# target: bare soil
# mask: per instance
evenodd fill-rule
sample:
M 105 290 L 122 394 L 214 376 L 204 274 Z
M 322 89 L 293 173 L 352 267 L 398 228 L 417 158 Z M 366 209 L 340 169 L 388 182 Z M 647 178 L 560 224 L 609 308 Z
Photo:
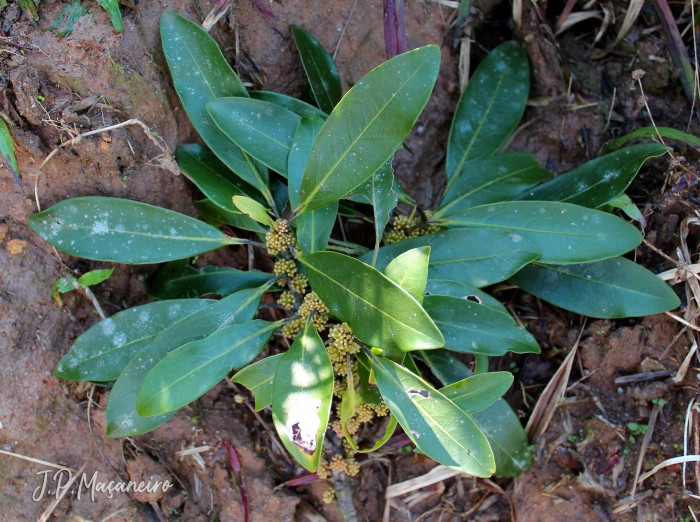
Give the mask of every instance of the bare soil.
M 157 19 L 164 10 L 175 10 L 200 23 L 214 1 L 159 0 L 124 3 L 124 34 L 115 34 L 104 11 L 91 1 L 92 15 L 79 18 L 71 35 L 61 38 L 48 29 L 66 4 L 42 1 L 39 22 L 31 23 L 12 1 L 0 17 L 0 27 L 15 44 L 36 46 L 32 51 L 1 43 L 0 86 L 4 86 L 0 108 L 11 120 L 24 184 L 19 188 L 6 165 L 0 169 L 0 449 L 98 475 L 102 481 L 164 477 L 177 485 L 163 497 L 117 494 L 110 498 L 65 497 L 53 512 L 54 520 L 157 521 L 159 513 L 173 521 L 243 521 L 243 510 L 220 449 L 228 441 L 239 453 L 253 521 L 343 520 L 343 511 L 319 500 L 329 484 L 321 481 L 295 488 L 276 487 L 299 472 L 274 445 L 268 417 L 255 418 L 232 389 L 221 384 L 151 434 L 123 441 L 104 438 L 104 409 L 109 392 L 56 379 L 51 371 L 75 338 L 100 319 L 90 301 L 76 292 L 65 294 L 62 307 L 51 298 L 50 286 L 70 268 L 85 271 L 102 266 L 57 254 L 27 227 L 27 216 L 62 199 L 84 195 L 124 197 L 195 215 L 192 185 L 153 164 L 160 152 L 136 126 L 100 134 L 60 151 L 38 174 L 39 164 L 74 129 L 81 133 L 137 117 L 162 137 L 170 148 L 198 139 L 174 93 L 160 48 Z M 587 321 L 583 333 L 568 392 L 543 438 L 534 442 L 535 466 L 517 480 L 451 479 L 427 488 L 422 498 L 392 501 L 391 520 L 545 521 L 684 520 L 700 508 L 684 491 L 679 467 L 662 470 L 637 488 L 644 500 L 623 513 L 616 504 L 630 493 L 643 437 L 630 431 L 628 423 L 647 424 L 656 398 L 664 401 L 641 470 L 682 452 L 686 408 L 697 391 L 695 360 L 681 384 L 668 379 L 616 385 L 616 377 L 662 368 L 677 372 L 691 345 L 685 333 L 669 348 L 682 326 L 666 315 L 625 321 Z M 591 59 L 590 48 L 599 21 L 552 38 L 528 1 L 524 5 L 522 29 L 513 32 L 509 3 L 478 2 L 471 68 L 500 41 L 515 37 L 525 46 L 532 64 L 532 104 L 509 149 L 532 151 L 545 167 L 559 174 L 597 155 L 608 139 L 651 123 L 647 113 L 637 106 L 639 91 L 629 90 L 632 69 L 645 68 L 644 85 L 656 123 L 685 130 L 691 107 L 682 96 L 668 50 L 659 31 L 643 32 L 654 20 L 645 12 L 634 29 L 636 49 L 624 43 L 604 59 Z M 265 16 L 250 0 L 238 0 L 232 13 L 211 30 L 227 57 L 244 79 L 258 87 L 298 96 L 305 80 L 287 25 L 293 23 L 310 30 L 336 56 L 345 90 L 384 59 L 381 1 L 359 0 L 340 42 L 354 0 L 283 0 L 269 5 L 274 17 Z M 440 78 L 426 110 L 394 162 L 397 175 L 422 206 L 429 208 L 443 184 L 445 148 L 451 117 L 459 95 L 458 50 L 450 25 L 454 10 L 436 3 L 406 0 L 408 47 L 439 43 L 443 57 Z M 494 289 L 539 339 L 542 354 L 506 357 L 492 364 L 517 370 L 517 381 L 507 398 L 525 422 L 537 398 L 577 339 L 582 319 L 504 285 Z M 647 217 L 646 241 L 675 259 L 679 224 L 699 207 L 694 180 L 674 192 L 675 175 L 662 195 L 669 168 L 668 157 L 648 162 L 628 192 Z M 359 520 L 383 520 L 385 486 L 423 474 L 436 464 L 420 455 L 389 450 L 363 464 L 360 475 L 349 482 Z M 52 502 L 48 495 L 36 503 L 31 496 L 47 466 L 0 454 L 0 521 L 37 520 Z M 148 281 L 159 268 L 117 266 L 114 275 L 94 291 L 107 315 L 147 301 Z M 201 263 L 246 267 L 246 253 L 234 248 L 201 258 Z M 657 273 L 675 266 L 644 244 L 635 254 L 636 260 Z M 551 25 L 564 5 L 539 5 Z M 697 151 L 677 146 L 691 170 L 697 166 Z M 196 458 L 175 454 L 185 448 L 210 446 Z M 685 489 L 700 495 L 691 464 Z M 598 46 L 611 45 L 622 16 Z M 692 232 L 687 243 L 696 254 L 698 234 Z M 91 96 L 96 105 L 80 108 L 75 104 Z M 694 119 L 689 132 L 700 131 Z

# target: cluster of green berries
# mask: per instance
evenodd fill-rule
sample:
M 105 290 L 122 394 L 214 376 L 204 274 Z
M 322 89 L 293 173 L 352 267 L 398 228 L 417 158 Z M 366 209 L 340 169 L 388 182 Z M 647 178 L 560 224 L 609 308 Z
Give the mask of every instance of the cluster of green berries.
M 308 279 L 305 275 L 301 274 L 296 274 L 291 280 L 289 284 L 290 289 L 302 295 L 306 294 L 308 287 Z
M 285 324 L 282 328 L 282 335 L 291 339 L 295 337 L 304 326 L 308 318 L 315 309 L 316 311 L 311 321 L 315 328 L 320 332 L 324 331 L 329 318 L 329 311 L 327 307 L 320 299 L 315 292 L 311 292 L 305 296 L 298 312 L 299 318 L 293 320 Z
M 296 302 L 295 297 L 293 293 L 289 291 L 283 291 L 277 300 L 277 304 L 281 305 L 283 307 L 288 310 L 292 310 L 294 307 Z
M 277 219 L 272 225 L 266 235 L 266 247 L 270 255 L 277 255 L 290 247 L 297 245 L 296 239 L 290 230 L 289 223 L 283 219 Z
M 400 215 L 396 215 L 392 221 L 392 228 L 385 233 L 384 238 L 385 244 L 390 244 L 417 237 L 432 234 L 440 231 L 440 226 L 433 224 L 427 224 L 422 227 L 417 227 L 421 222 L 421 217 L 416 212 L 410 216 Z M 425 211 L 424 214 L 427 219 L 433 216 L 433 211 Z
M 335 499 L 336 493 L 336 489 L 333 487 L 329 487 L 329 488 L 325 490 L 322 496 L 322 501 L 326 504 L 331 504 Z
M 291 279 L 297 274 L 297 266 L 293 260 L 282 259 L 278 259 L 274 266 L 274 274 L 279 276 L 280 275 L 285 275 Z M 281 285 L 287 284 L 281 280 L 279 284 Z
M 339 454 L 335 454 L 329 462 L 322 458 L 316 471 L 317 474 L 320 479 L 325 480 L 330 477 L 331 472 L 338 473 L 343 473 L 349 476 L 356 476 L 359 472 L 359 465 L 353 456 L 346 455 L 345 457 Z M 335 495 L 335 489 L 332 494 Z
M 354 337 L 352 332 L 347 323 L 332 326 L 329 331 L 329 337 L 333 342 L 327 346 L 328 355 L 331 361 L 334 365 L 345 361 L 348 354 L 355 354 L 360 350 L 360 346 L 354 342 Z M 336 369 L 339 374 L 344 374 L 348 372 L 342 372 Z

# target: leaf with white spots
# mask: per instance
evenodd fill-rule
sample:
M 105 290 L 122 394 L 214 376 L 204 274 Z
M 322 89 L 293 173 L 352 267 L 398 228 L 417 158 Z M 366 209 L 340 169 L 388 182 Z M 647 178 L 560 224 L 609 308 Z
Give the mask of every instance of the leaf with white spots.
M 73 344 L 70 351 L 61 358 L 54 371 L 55 376 L 71 381 L 92 381 L 99 382 L 116 380 L 124 368 L 134 355 L 156 339 L 162 332 L 177 322 L 213 302 L 205 299 L 181 299 L 151 303 L 122 311 L 96 324 L 79 336 Z
M 379 388 L 390 410 L 409 437 L 419 449 L 429 457 L 446 466 L 476 477 L 490 477 L 496 470 L 494 456 L 488 441 L 472 419 L 442 393 L 431 386 L 428 382 L 401 366 L 387 359 L 373 356 L 372 365 Z
M 522 194 L 518 199 L 533 201 L 557 201 L 575 204 L 591 208 L 596 208 L 606 204 L 622 194 L 627 188 L 643 164 L 650 158 L 660 156 L 666 153 L 667 148 L 659 143 L 642 143 L 627 147 L 587 162 L 574 169 Z
M 526 267 L 509 280 L 530 293 L 562 308 L 591 317 L 610 319 L 614 318 L 635 317 L 660 313 L 674 309 L 680 305 L 679 298 L 669 285 L 652 273 L 641 266 L 625 258 L 619 257 L 593 263 L 557 266 L 534 263 Z
M 528 59 L 524 50 L 515 42 L 509 41 L 498 46 L 480 63 L 462 94 L 454 116 L 448 142 L 446 165 L 448 185 L 453 183 L 464 171 L 465 165 L 472 161 L 492 155 L 498 150 L 513 132 L 522 118 L 528 97 L 530 84 Z
M 244 386 L 255 396 L 255 411 L 259 411 L 272 404 L 273 396 L 274 377 L 282 354 L 269 356 L 259 361 L 244 368 L 235 374 L 231 380 Z
M 173 211 L 125 199 L 101 197 L 80 197 L 61 201 L 44 211 L 30 216 L 27 222 L 37 234 L 59 250 L 74 256 L 100 261 L 134 264 L 151 264 L 189 257 L 227 245 L 248 243 L 246 240 L 228 237 L 206 223 Z
M 458 281 L 446 279 L 428 279 L 426 290 L 426 295 L 440 295 L 456 297 L 468 300 L 482 304 L 503 313 L 508 313 L 506 309 L 502 303 L 487 293 L 472 286 Z
M 439 224 L 453 228 L 480 228 L 502 230 L 527 238 L 538 246 L 542 253 L 538 263 L 572 264 L 601 260 L 621 255 L 637 247 L 642 239 L 640 232 L 632 225 L 613 215 L 567 203 L 528 201 L 514 201 L 469 208 L 455 213 Z
M 435 234 L 405 240 L 380 248 L 375 267 L 381 271 L 396 257 L 412 249 L 430 245 L 431 251 L 428 272 L 429 279 L 446 279 L 458 281 L 477 287 L 483 287 L 505 280 L 524 266 L 540 256 L 540 250 L 535 244 L 521 235 L 500 230 L 485 229 L 458 229 L 442 231 Z M 369 252 L 361 255 L 360 260 L 370 264 L 374 252 Z
M 323 119 L 327 119 L 328 115 L 316 107 L 296 98 L 279 93 L 267 91 L 254 91 L 249 93 L 251 98 L 263 101 L 277 105 L 302 117 L 308 114 L 313 114 Z

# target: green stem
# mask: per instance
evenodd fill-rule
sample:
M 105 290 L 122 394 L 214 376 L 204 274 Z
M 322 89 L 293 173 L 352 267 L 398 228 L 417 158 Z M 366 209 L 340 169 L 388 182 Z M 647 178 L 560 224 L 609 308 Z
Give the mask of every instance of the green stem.
M 489 369 L 489 356 L 481 354 L 475 354 L 475 363 L 476 361 L 475 370 L 475 374 L 479 374 L 488 373 Z

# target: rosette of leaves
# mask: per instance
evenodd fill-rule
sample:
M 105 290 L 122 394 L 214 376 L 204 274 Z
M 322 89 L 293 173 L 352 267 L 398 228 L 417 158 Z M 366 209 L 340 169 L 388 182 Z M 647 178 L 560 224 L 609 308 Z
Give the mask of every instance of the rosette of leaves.
M 67 199 L 29 218 L 34 231 L 59 250 L 78 257 L 118 263 L 166 263 L 150 287 L 155 302 L 122 311 L 87 330 L 60 361 L 54 373 L 66 379 L 111 385 L 107 412 L 107 434 L 113 438 L 148 433 L 238 369 L 233 378 L 253 391 L 257 410 L 269 406 L 281 440 L 301 465 L 313 472 L 320 464 L 332 410 L 353 451 L 377 450 L 399 425 L 419 450 L 442 464 L 475 476 L 516 476 L 530 465 L 529 443 L 517 417 L 501 397 L 514 380 L 508 372 L 488 372 L 488 357 L 540 351 L 535 339 L 483 288 L 508 279 L 528 291 L 564 308 L 597 317 L 622 317 L 656 313 L 677 307 L 679 299 L 660 279 L 621 255 L 634 250 L 642 238 L 634 226 L 610 212 L 645 159 L 665 152 L 656 144 L 629 147 L 593 161 L 554 179 L 527 153 L 496 154 L 522 118 L 529 89 L 528 65 L 523 51 L 511 41 L 498 47 L 482 62 L 459 102 L 448 144 L 447 190 L 426 225 L 437 232 L 379 247 L 398 199 L 409 202 L 393 175 L 391 161 L 426 105 L 439 71 L 440 51 L 431 45 L 397 56 L 368 73 L 344 95 L 333 59 L 311 35 L 298 27 L 292 30 L 309 81 L 310 103 L 278 93 L 248 93 L 211 38 L 200 26 L 172 12 L 161 18 L 162 45 L 177 93 L 205 145 L 180 144 L 177 158 L 183 172 L 205 196 L 196 204 L 203 221 L 142 203 L 113 198 L 86 197 Z M 188 258 L 214 249 L 246 244 L 259 249 L 264 238 L 269 254 L 276 258 L 276 274 L 214 267 L 192 268 Z M 374 250 L 330 237 L 337 216 L 360 213 L 375 224 L 376 240 Z M 382 437 L 368 445 L 349 434 L 349 421 L 363 404 L 390 412 Z M 279 321 L 260 320 L 260 303 L 265 292 L 277 292 L 286 289 L 279 301 L 289 317 Z M 331 351 L 327 328 L 344 329 L 346 352 Z M 478 363 L 475 376 L 453 354 L 475 354 Z M 268 342 L 276 334 L 294 339 L 288 351 Z M 423 374 L 414 362 L 421 358 L 433 375 Z M 230 236 L 238 228 L 248 239 Z

